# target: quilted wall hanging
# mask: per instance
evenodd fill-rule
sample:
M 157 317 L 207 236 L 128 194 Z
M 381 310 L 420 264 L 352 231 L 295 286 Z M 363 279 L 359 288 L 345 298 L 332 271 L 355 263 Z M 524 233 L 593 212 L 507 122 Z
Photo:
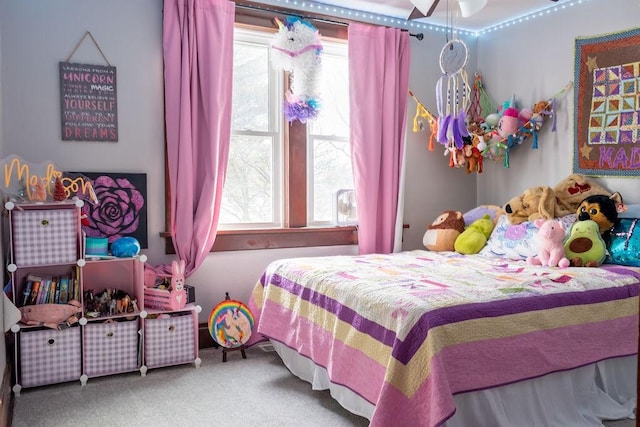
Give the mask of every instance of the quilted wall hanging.
M 574 93 L 574 156 L 573 168 L 574 172 L 593 176 L 640 176 L 640 27 L 616 33 L 589 37 L 580 37 L 575 40 L 575 77 L 576 89 Z

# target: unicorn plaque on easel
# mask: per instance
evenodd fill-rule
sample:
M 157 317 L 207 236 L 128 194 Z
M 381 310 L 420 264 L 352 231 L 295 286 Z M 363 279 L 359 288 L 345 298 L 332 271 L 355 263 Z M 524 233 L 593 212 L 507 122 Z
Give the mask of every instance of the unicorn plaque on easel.
M 225 299 L 214 307 L 209 317 L 208 324 L 209 331 L 212 338 L 223 348 L 223 362 L 226 362 L 227 351 L 240 350 L 243 358 L 246 359 L 245 348 L 245 344 L 250 338 L 254 324 L 254 318 L 249 308 L 243 303 L 239 301 L 230 299 L 229 293 L 226 293 Z

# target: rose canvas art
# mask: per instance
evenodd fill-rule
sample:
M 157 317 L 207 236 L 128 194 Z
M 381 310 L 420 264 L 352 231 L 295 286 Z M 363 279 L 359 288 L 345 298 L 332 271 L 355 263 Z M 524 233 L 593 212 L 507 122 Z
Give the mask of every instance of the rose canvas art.
M 79 172 L 91 180 L 98 202 L 97 204 L 85 203 L 83 210 L 83 229 L 88 237 L 108 237 L 109 244 L 122 237 L 129 236 L 135 238 L 140 244 L 141 248 L 148 248 L 147 228 L 146 183 L 146 174 L 140 173 L 107 173 Z

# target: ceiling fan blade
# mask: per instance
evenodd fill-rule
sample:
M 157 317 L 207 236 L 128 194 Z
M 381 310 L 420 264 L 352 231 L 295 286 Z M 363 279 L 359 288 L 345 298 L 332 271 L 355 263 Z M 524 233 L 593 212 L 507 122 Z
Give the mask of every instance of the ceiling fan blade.
M 410 20 L 422 18 L 426 17 L 426 15 L 421 12 L 418 8 L 414 7 L 412 11 L 407 19 Z
M 460 8 L 461 14 L 463 18 L 469 17 L 475 14 L 485 7 L 487 3 L 487 0 L 458 0 L 458 4 Z
M 414 8 L 408 18 L 408 20 L 419 19 L 419 18 L 430 17 L 433 13 L 440 0 L 432 0 L 432 4 L 428 9 L 425 15 L 422 10 L 426 9 L 425 4 L 426 6 L 425 0 L 421 1 L 411 1 L 415 5 L 417 2 L 420 7 L 421 8 L 415 7 Z

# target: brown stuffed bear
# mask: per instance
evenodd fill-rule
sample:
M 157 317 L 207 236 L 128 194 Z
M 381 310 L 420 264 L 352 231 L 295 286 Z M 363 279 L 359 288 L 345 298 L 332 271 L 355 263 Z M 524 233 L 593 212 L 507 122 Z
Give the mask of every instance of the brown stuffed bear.
M 423 237 L 423 243 L 426 248 L 431 251 L 453 251 L 455 242 L 457 238 L 465 229 L 465 221 L 461 212 L 459 211 L 448 210 L 439 215 L 428 228 Z
M 554 191 L 551 187 L 545 186 L 527 188 L 522 194 L 511 199 L 504 205 L 503 209 L 511 224 L 519 224 L 526 221 L 533 221 L 540 218 L 547 219 L 566 215 L 574 212 L 567 211 L 557 204 Z
M 601 195 L 610 196 L 613 194 L 603 187 L 596 183 L 587 179 L 583 174 L 571 174 L 553 188 L 557 199 L 557 203 L 568 213 L 575 213 L 578 207 L 583 200 L 589 196 L 596 195 Z

